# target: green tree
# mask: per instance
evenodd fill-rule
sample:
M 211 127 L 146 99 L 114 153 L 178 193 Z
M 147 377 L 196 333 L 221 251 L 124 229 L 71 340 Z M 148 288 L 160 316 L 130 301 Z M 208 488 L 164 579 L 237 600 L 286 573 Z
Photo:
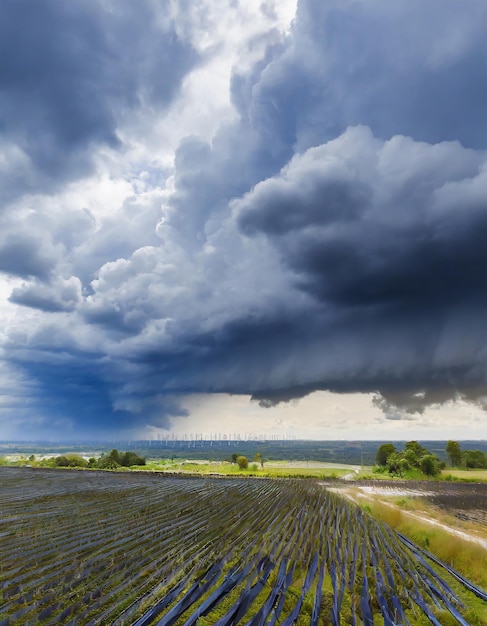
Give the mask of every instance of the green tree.
M 237 460 L 239 455 L 236 453 L 232 453 L 231 458 L 231 462 L 233 463 L 237 463 Z
M 487 468 L 487 455 L 481 451 L 477 450 L 465 450 L 463 454 L 463 461 L 466 467 L 470 469 L 478 469 Z
M 401 464 L 404 459 L 401 453 L 394 452 L 388 456 L 387 461 L 387 467 L 390 474 L 397 475 L 401 475 L 402 473 Z
M 402 457 L 399 462 L 399 468 L 401 476 L 405 475 L 407 471 L 411 469 L 411 467 L 407 459 L 403 457 Z
M 446 452 L 448 456 L 451 466 L 454 467 L 461 465 L 462 457 L 460 445 L 457 441 L 449 440 L 446 446 Z
M 67 454 L 66 457 L 68 461 L 70 467 L 86 467 L 87 465 L 87 461 L 81 456 L 77 454 Z
M 411 441 L 406 444 L 403 454 L 404 458 L 406 458 L 409 464 L 413 468 L 417 468 L 423 471 L 421 467 L 421 462 L 422 458 L 426 455 L 431 455 L 431 453 L 425 448 L 416 441 Z M 436 460 L 437 461 L 436 457 L 434 457 Z
M 382 466 L 387 466 L 387 461 L 390 455 L 397 452 L 395 446 L 391 443 L 385 443 L 380 446 L 377 451 L 376 456 L 376 461 L 377 465 Z
M 438 475 L 439 471 L 438 462 L 437 458 L 431 454 L 426 454 L 421 457 L 420 464 L 420 468 L 422 472 L 428 476 L 434 476 Z
M 413 440 L 405 444 L 405 451 L 412 451 L 415 455 L 417 459 L 419 459 L 425 454 L 429 454 L 429 451 L 418 443 L 418 442 Z
M 243 456 L 241 455 L 237 457 L 237 463 L 240 469 L 247 469 L 248 467 L 248 460 L 246 456 Z
M 259 463 L 260 463 L 262 469 L 264 469 L 264 461 L 260 452 L 257 452 L 254 456 L 254 462 Z
M 97 468 L 102 469 L 115 469 L 121 466 L 110 456 L 111 455 L 101 456 L 97 463 Z
M 112 459 L 116 464 L 121 465 L 121 456 L 118 450 L 116 449 L 112 449 L 110 453 L 107 456 L 107 458 Z
M 69 465 L 69 461 L 67 457 L 63 455 L 54 458 L 54 465 L 60 467 L 68 467 Z
M 413 449 L 409 448 L 411 449 L 406 449 L 402 452 L 403 456 L 407 461 L 410 466 L 411 467 L 415 468 L 419 468 L 420 462 L 420 457 L 417 456 L 417 452 Z
M 134 466 L 140 466 L 145 465 L 146 461 L 145 458 L 141 457 L 134 452 L 128 451 L 120 455 L 120 464 L 127 467 Z

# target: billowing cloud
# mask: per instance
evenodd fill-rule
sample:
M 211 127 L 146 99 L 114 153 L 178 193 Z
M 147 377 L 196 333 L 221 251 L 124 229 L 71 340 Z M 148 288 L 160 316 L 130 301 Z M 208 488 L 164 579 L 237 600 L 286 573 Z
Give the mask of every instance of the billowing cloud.
M 136 115 L 144 108 L 165 108 L 177 94 L 184 76 L 195 64 L 198 57 L 190 42 L 182 40 L 177 34 L 167 2 L 154 3 L 143 2 L 136 7 L 129 2 L 92 2 L 88 4 L 75 0 L 67 4 L 48 0 L 7 1 L 3 3 L 0 30 L 0 55 L 2 59 L 0 118 L 3 140 L 8 148 L 18 154 L 2 185 L 2 198 L 7 199 L 20 193 L 48 190 L 70 180 L 85 176 L 93 171 L 97 150 L 101 148 L 120 150 L 124 145 L 126 117 Z
M 279 175 L 260 183 L 242 199 L 234 202 L 241 230 L 247 234 L 263 233 L 273 241 L 288 266 L 294 271 L 301 286 L 326 302 L 341 305 L 393 305 L 402 303 L 424 309 L 438 304 L 448 307 L 460 298 L 478 298 L 487 281 L 482 269 L 486 266 L 487 252 L 483 243 L 487 235 L 487 216 L 484 198 L 487 191 L 487 162 L 484 157 L 455 143 L 428 144 L 397 136 L 385 142 L 375 139 L 368 128 L 350 128 L 337 139 L 294 157 Z
M 81 300 L 81 283 L 76 277 L 72 277 L 66 280 L 59 280 L 53 284 L 40 283 L 36 284 L 25 284 L 20 287 L 14 288 L 10 297 L 10 302 L 48 312 L 70 311 L 75 309 Z
M 51 247 L 43 241 L 41 237 L 22 232 L 7 232 L 2 237 L 3 241 L 0 244 L 0 271 L 4 272 L 8 274 L 25 278 L 32 277 L 47 278 L 53 269 L 55 264 Z
M 9 380 L 18 376 L 19 388 L 7 410 L 23 416 L 35 406 L 40 430 L 94 433 L 167 427 L 171 418 L 185 417 L 188 394 L 239 394 L 271 407 L 319 390 L 371 393 L 389 421 L 416 418 L 428 407 L 459 400 L 485 405 L 487 368 L 486 302 L 487 273 L 487 137 L 484 120 L 487 103 L 487 54 L 481 25 L 487 16 L 486 3 L 474 0 L 467 13 L 461 0 L 374 2 L 300 0 L 291 29 L 285 30 L 290 13 L 277 3 L 238 5 L 164 2 L 71 4 L 26 1 L 5 4 L 9 33 L 21 31 L 20 9 L 33 11 L 39 27 L 26 27 L 18 55 L 9 55 L 0 118 L 8 127 L 0 146 L 0 174 L 6 182 L 0 235 L 0 270 L 15 283 L 5 307 L 2 358 Z M 1 44 L 8 52 L 13 46 L 11 34 Z M 35 104 L 29 117 L 26 101 Z
M 259 81 L 251 85 L 252 95 L 247 112 L 275 151 L 278 144 L 284 150 L 292 148 L 301 151 L 313 145 L 318 145 L 342 133 L 347 127 L 362 124 L 369 126 L 376 137 L 386 139 L 398 134 L 434 144 L 446 140 L 457 140 L 467 147 L 486 149 L 487 141 L 483 120 L 487 99 L 485 87 L 485 67 L 487 52 L 483 44 L 482 23 L 486 16 L 485 2 L 474 0 L 469 6 L 471 11 L 462 14 L 457 0 L 432 0 L 426 5 L 419 0 L 401 0 L 389 5 L 380 0 L 365 3 L 354 0 L 300 1 L 291 40 L 282 54 L 265 68 Z

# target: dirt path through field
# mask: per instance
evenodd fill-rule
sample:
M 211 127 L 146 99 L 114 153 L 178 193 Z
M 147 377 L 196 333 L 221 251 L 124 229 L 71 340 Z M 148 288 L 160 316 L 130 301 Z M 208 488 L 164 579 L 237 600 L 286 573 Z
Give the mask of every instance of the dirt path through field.
M 479 536 L 473 535 L 461 530 L 457 529 L 431 518 L 424 514 L 405 510 L 399 506 L 380 498 L 381 504 L 400 511 L 402 515 L 440 528 L 467 541 L 472 542 L 487 550 L 487 539 Z M 331 488 L 327 488 L 346 497 L 358 505 L 361 500 L 377 501 L 376 497 L 378 492 L 372 489 L 363 487 L 345 488 Z M 391 490 L 388 490 L 388 495 L 410 495 L 410 491 L 408 494 L 400 492 L 391 494 Z

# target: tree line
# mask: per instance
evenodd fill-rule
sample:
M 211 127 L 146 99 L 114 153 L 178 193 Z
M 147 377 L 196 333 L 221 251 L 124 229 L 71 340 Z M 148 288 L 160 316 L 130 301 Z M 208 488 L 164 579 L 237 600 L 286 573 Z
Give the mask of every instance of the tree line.
M 76 454 L 68 454 L 55 457 L 52 464 L 57 467 L 85 467 L 95 469 L 116 469 L 120 467 L 142 466 L 146 464 L 146 459 L 138 455 L 133 451 L 121 452 L 114 448 L 110 453 L 101 455 L 99 459 L 92 457 L 87 460 L 81 456 Z
M 446 446 L 446 451 L 451 467 L 463 467 L 471 469 L 487 469 L 487 454 L 479 450 L 470 450 L 470 449 L 462 451 L 459 443 L 450 439 Z
M 376 463 L 379 471 L 388 471 L 391 475 L 404 476 L 412 472 L 418 472 L 427 476 L 437 476 L 441 470 L 446 468 L 447 464 L 416 441 L 409 441 L 401 452 L 391 443 L 384 443 L 378 449 L 376 455 Z M 468 450 L 462 451 L 459 442 L 449 440 L 445 450 L 451 466 L 455 467 L 478 468 L 487 468 L 487 455 L 481 451 L 475 450 Z

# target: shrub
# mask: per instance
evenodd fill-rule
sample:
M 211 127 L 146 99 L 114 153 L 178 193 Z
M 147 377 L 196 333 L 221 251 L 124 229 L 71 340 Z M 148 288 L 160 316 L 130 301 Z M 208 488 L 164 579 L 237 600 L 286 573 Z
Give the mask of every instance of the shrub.
M 131 451 L 123 452 L 114 449 L 107 455 L 103 455 L 96 463 L 96 467 L 103 469 L 115 469 L 121 466 L 125 467 L 136 466 L 141 466 L 146 464 L 146 459 Z
M 430 454 L 425 454 L 427 455 L 422 456 L 420 460 L 420 468 L 422 472 L 428 476 L 434 476 L 438 475 L 439 471 L 438 462 L 435 456 Z
M 97 467 L 101 469 L 115 469 L 121 466 L 114 460 L 114 459 L 109 456 L 103 456 L 98 460 L 97 465 Z
M 402 457 L 400 453 L 395 453 L 390 454 L 387 460 L 387 465 L 389 473 L 396 475 L 401 475 L 401 462 L 405 460 Z
M 54 459 L 54 465 L 60 467 L 68 467 L 69 465 L 69 461 L 67 457 L 63 455 L 59 456 Z
M 248 461 L 247 457 L 241 455 L 237 457 L 237 463 L 240 469 L 247 469 L 248 467 Z
M 128 467 L 131 466 L 141 466 L 146 464 L 146 459 L 139 456 L 134 452 L 128 451 L 120 455 L 120 462 L 119 460 L 120 465 Z

